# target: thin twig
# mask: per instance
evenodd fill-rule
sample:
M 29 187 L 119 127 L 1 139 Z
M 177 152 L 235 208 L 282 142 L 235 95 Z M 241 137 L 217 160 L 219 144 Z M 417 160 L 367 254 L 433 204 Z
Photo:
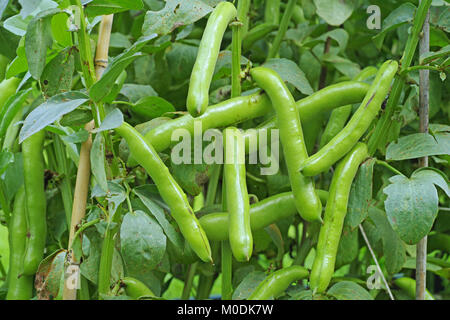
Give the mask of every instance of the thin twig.
M 365 232 L 361 224 L 359 224 L 359 228 L 363 237 L 370 252 L 374 260 L 379 273 L 381 276 L 385 285 L 385 287 L 391 300 L 395 300 L 390 289 L 386 279 L 382 271 L 375 254 L 372 248 Z

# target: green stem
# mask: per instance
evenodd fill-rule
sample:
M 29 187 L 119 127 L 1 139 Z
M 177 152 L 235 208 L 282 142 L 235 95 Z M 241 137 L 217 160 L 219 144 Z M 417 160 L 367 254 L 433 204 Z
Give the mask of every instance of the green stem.
M 121 207 L 119 207 L 112 217 L 105 233 L 105 236 L 103 241 L 102 250 L 100 261 L 98 280 L 98 293 L 99 299 L 103 299 L 101 295 L 109 295 L 111 277 L 112 263 L 114 251 L 115 243 L 115 236 L 119 228 L 118 224 L 120 216 Z M 111 226 L 112 222 L 116 225 Z
M 232 64 L 231 81 L 232 85 L 231 92 L 231 98 L 237 97 L 241 95 L 241 79 L 240 75 L 241 71 L 240 63 L 242 42 L 241 32 L 242 24 L 239 20 L 232 23 Z
M 5 188 L 3 180 L 0 179 L 0 204 L 2 208 L 5 218 L 7 225 L 9 225 L 11 214 L 11 209 L 8 201 L 7 200 L 5 192 Z
M 75 239 L 86 229 L 96 224 L 102 220 L 103 219 L 97 218 L 95 219 L 90 221 L 83 224 L 78 228 L 73 237 Z M 68 250 L 69 251 L 73 248 L 69 247 Z
M 439 67 L 426 65 L 417 65 L 415 66 L 409 67 L 402 72 L 401 75 L 403 75 L 412 71 L 419 70 L 430 70 L 440 72 L 444 70 L 440 68 Z
M 70 176 L 70 172 L 68 166 L 68 158 L 66 155 L 65 147 L 61 139 L 58 135 L 54 135 L 54 147 L 56 162 L 58 173 L 63 175 L 61 183 L 61 194 L 66 217 L 66 221 L 68 228 L 70 228 L 73 199 L 73 194 L 71 184 Z
M 206 195 L 205 206 L 207 207 L 213 205 L 215 201 L 218 186 L 218 182 L 220 177 L 222 165 L 220 164 L 213 164 L 210 166 L 211 170 L 211 174 L 209 178 L 208 186 Z
M 197 266 L 197 262 L 190 265 L 189 264 L 188 271 L 186 277 L 182 294 L 181 299 L 182 300 L 187 300 L 189 299 L 192 288 L 193 281 L 195 276 Z
M 210 295 L 211 290 L 214 283 L 215 277 L 215 275 L 208 275 L 208 276 L 201 274 L 199 277 L 199 281 L 197 291 L 196 300 L 201 300 L 208 299 Z
M 377 124 L 375 130 L 368 143 L 369 154 L 373 155 L 381 144 L 384 143 L 392 125 L 392 117 L 396 108 L 398 107 L 401 94 L 404 84 L 404 80 L 400 77 L 396 77 L 384 112 Z M 406 46 L 401 62 L 399 73 L 401 74 L 410 67 L 418 44 L 421 31 L 429 8 L 431 4 L 431 0 L 421 1 L 415 15 L 413 28 L 408 38 Z
M 232 254 L 229 242 L 230 241 L 226 240 L 221 242 L 222 244 L 221 258 L 222 280 L 222 300 L 231 300 L 233 288 L 232 287 Z
M 399 175 L 406 176 L 398 170 L 387 163 L 387 162 L 380 160 L 377 159 L 376 162 L 376 164 L 380 165 L 388 169 L 398 175 Z
M 267 60 L 274 58 L 275 58 L 278 53 L 282 40 L 283 40 L 289 25 L 293 12 L 294 6 L 296 5 L 297 1 L 298 0 L 289 0 L 289 1 L 283 15 L 279 28 L 271 47 L 268 54 Z
M 230 245 L 228 240 L 226 240 L 221 242 L 221 260 L 222 282 L 222 300 L 231 300 L 233 291 L 232 284 L 232 253 Z M 225 213 L 227 211 L 227 207 L 226 203 L 227 201 L 226 192 L 225 181 L 223 178 L 222 185 L 222 209 Z

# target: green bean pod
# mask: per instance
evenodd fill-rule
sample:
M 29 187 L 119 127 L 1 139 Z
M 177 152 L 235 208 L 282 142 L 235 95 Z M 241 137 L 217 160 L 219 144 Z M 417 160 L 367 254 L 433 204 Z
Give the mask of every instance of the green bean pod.
M 205 234 L 188 201 L 187 196 L 172 176 L 169 171 L 152 146 L 144 140 L 143 136 L 127 123 L 124 123 L 114 130 L 125 139 L 134 158 L 146 171 L 155 183 L 162 198 L 167 204 L 171 210 L 171 214 L 177 223 L 181 232 L 199 258 L 206 262 L 212 262 L 210 244 Z
M 245 52 L 249 50 L 255 42 L 259 40 L 264 38 L 266 35 L 275 30 L 278 28 L 278 24 L 267 23 L 263 23 L 256 26 L 250 30 L 248 32 L 244 37 L 242 41 L 242 51 Z
M 41 130 L 24 140 L 22 144 L 23 164 L 23 170 L 25 187 L 27 212 L 28 232 L 27 250 L 24 258 L 23 271 L 24 275 L 31 275 L 35 274 L 43 257 L 46 241 L 46 232 L 47 228 L 46 221 L 46 199 L 44 181 L 44 168 L 43 148 L 45 137 L 45 130 Z
M 308 156 L 305 144 L 299 115 L 297 111 L 294 99 L 285 84 L 277 73 L 271 69 L 263 67 L 257 67 L 250 71 L 251 76 L 260 87 L 265 90 L 271 100 L 277 115 L 277 123 L 280 134 L 280 138 L 287 167 L 291 186 L 296 202 L 297 209 L 302 218 L 308 221 L 321 221 L 322 206 L 320 200 L 315 191 L 314 184 L 311 178 L 305 178 L 299 169 L 301 164 Z
M 16 91 L 21 81 L 19 78 L 13 77 L 12 78 L 6 79 L 0 82 L 0 111 L 2 110 L 5 104 L 9 97 L 13 95 Z
M 308 158 L 301 166 L 302 173 L 306 176 L 312 176 L 317 175 L 325 171 L 352 149 L 366 131 L 378 113 L 385 98 L 389 91 L 393 79 L 397 71 L 398 63 L 392 60 L 388 60 L 383 64 L 378 72 L 376 77 L 360 106 L 342 131 L 338 134 L 321 149 L 315 154 Z
M 275 298 L 286 290 L 292 282 L 300 280 L 308 277 L 309 273 L 307 269 L 300 266 L 294 265 L 276 271 L 272 273 L 268 276 L 261 282 L 247 299 L 248 300 L 267 300 Z
M 280 19 L 280 11 L 281 1 L 279 0 L 266 0 L 265 7 L 264 19 L 266 23 L 275 24 L 279 25 Z
M 282 219 L 290 217 L 296 214 L 297 210 L 295 204 L 295 200 L 292 192 L 285 192 L 267 198 L 256 203 L 250 206 L 250 227 L 253 232 L 260 230 Z M 220 241 L 227 240 L 229 236 L 230 217 L 228 212 L 218 212 L 204 215 L 199 219 L 200 223 L 210 241 Z M 322 203 L 325 206 L 328 195 L 328 192 L 324 190 L 317 190 Z
M 320 230 L 317 246 L 316 254 L 311 272 L 310 283 L 311 289 L 315 292 L 321 293 L 326 290 L 330 282 L 334 272 L 336 256 L 338 249 L 344 221 L 347 211 L 348 200 L 351 186 L 360 164 L 368 155 L 367 146 L 363 143 L 357 143 L 355 147 L 339 162 L 333 175 L 329 191 L 329 195 L 324 216 L 324 222 Z
M 248 95 L 230 99 L 210 107 L 199 117 L 193 118 L 190 114 L 165 122 L 158 126 L 148 131 L 145 135 L 145 139 L 154 147 L 157 152 L 163 151 L 178 142 L 171 140 L 172 133 L 178 129 L 185 129 L 194 135 L 194 121 L 200 121 L 202 132 L 212 128 L 220 128 L 225 127 L 266 115 L 273 111 L 271 103 L 267 95 L 259 93 Z M 348 81 L 329 86 L 311 95 L 296 102 L 297 111 L 299 112 L 302 123 L 308 122 L 319 114 L 324 113 L 340 106 L 361 102 L 369 88 L 368 84 L 361 82 Z M 274 117 L 259 128 L 268 130 L 276 128 L 276 118 Z
M 225 157 L 224 168 L 224 173 L 226 196 L 227 210 L 229 214 L 230 221 L 229 226 L 229 239 L 232 252 L 237 261 L 244 262 L 249 260 L 252 254 L 253 246 L 253 239 L 250 224 L 250 217 L 249 213 L 250 207 L 246 181 L 245 154 L 245 149 L 244 140 L 239 129 L 231 127 L 224 130 L 224 153 Z
M 123 286 L 127 295 L 128 296 L 134 299 L 138 299 L 139 297 L 146 296 L 155 296 L 155 294 L 142 282 L 134 278 L 130 277 L 124 277 L 121 281 L 121 286 Z
M 27 224 L 26 211 L 26 204 L 25 191 L 24 187 L 21 187 L 15 197 L 13 210 L 9 226 L 9 241 L 10 253 L 8 277 L 8 289 L 6 299 L 9 300 L 28 300 L 32 298 L 33 284 L 33 277 L 21 274 L 21 269 L 23 264 L 24 256 L 26 249 Z
M 204 113 L 208 106 L 209 98 L 209 90 L 219 52 L 223 36 L 228 25 L 237 16 L 237 11 L 233 4 L 229 2 L 220 2 L 213 11 L 209 18 L 201 40 L 197 56 L 191 75 L 190 79 L 186 106 L 190 114 L 195 117 Z
M 352 105 L 350 104 L 345 106 L 340 107 L 333 110 L 330 116 L 327 124 L 321 137 L 320 144 L 320 149 L 325 145 L 344 128 L 347 121 L 351 114 L 352 110 Z M 378 71 L 376 67 L 371 66 L 363 69 L 354 79 L 354 81 L 362 81 L 376 74 Z
M 414 279 L 407 277 L 403 277 L 394 280 L 395 285 L 401 289 L 406 292 L 411 299 L 416 299 L 416 282 Z M 425 300 L 435 300 L 435 299 L 428 290 L 425 290 Z

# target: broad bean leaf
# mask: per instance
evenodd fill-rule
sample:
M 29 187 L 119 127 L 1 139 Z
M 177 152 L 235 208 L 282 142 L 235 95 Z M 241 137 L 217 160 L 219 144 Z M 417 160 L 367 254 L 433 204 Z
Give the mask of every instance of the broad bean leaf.
M 200 19 L 212 11 L 214 9 L 204 1 L 198 0 L 192 0 L 188 1 L 182 0 L 167 0 L 165 7 L 161 10 L 156 12 L 152 11 L 148 11 L 146 14 L 142 29 L 143 34 L 146 35 L 156 33 L 160 35 L 164 35 L 169 33 L 179 27 L 193 23 Z
M 74 110 L 89 100 L 89 97 L 84 93 L 77 91 L 72 91 L 55 95 L 40 105 L 31 112 L 28 115 L 24 121 L 24 123 L 19 135 L 19 141 L 20 143 L 28 137 L 41 130 L 50 124 L 59 119 L 64 115 Z
M 254 271 L 250 273 L 240 282 L 240 283 L 236 289 L 234 291 L 232 297 L 233 300 L 243 300 L 247 299 L 260 283 L 266 278 L 266 274 L 264 272 L 260 271 Z
M 371 199 L 372 201 L 373 181 L 373 170 L 376 159 L 374 158 L 370 158 L 361 164 L 356 177 L 351 187 L 348 205 L 348 209 L 345 221 L 353 230 L 355 228 L 364 221 L 368 214 L 368 210 Z
M 109 130 L 117 128 L 124 122 L 124 118 L 122 113 L 119 109 L 115 108 L 109 113 L 108 113 L 98 129 L 94 131 L 96 132 L 100 132 Z
M 51 29 L 51 22 L 49 18 L 56 14 L 61 12 L 60 9 L 50 9 L 40 13 L 29 22 L 25 36 L 25 50 L 28 63 L 29 71 L 34 79 L 39 80 L 46 64 L 47 48 L 51 48 L 53 39 Z
M 351 281 L 341 281 L 332 286 L 327 292 L 327 294 L 332 296 L 339 300 L 373 300 L 373 298 L 364 288 L 357 284 Z
M 390 13 L 384 20 L 383 18 L 382 30 L 373 38 L 374 42 L 378 49 L 381 48 L 385 37 L 387 33 L 403 25 L 404 24 L 409 23 L 413 21 L 414 15 L 416 8 L 412 3 L 407 2 L 401 5 Z
M 340 29 L 335 29 L 326 33 L 317 38 L 325 42 L 327 39 L 329 37 L 334 40 L 338 43 L 339 51 L 342 52 L 346 49 L 349 38 L 349 34 L 348 33 L 345 29 L 339 28 Z
M 50 97 L 56 95 L 56 94 L 70 91 L 72 84 L 72 76 L 74 72 L 75 65 L 74 60 L 74 55 L 70 49 L 66 49 L 59 52 L 57 56 L 52 59 L 45 67 L 41 76 L 41 84 L 42 90 L 45 96 Z
M 0 153 L 0 177 L 6 171 L 10 164 L 14 162 L 14 154 L 12 153 L 7 150 L 2 150 Z
M 121 94 L 128 98 L 130 102 L 134 103 L 141 99 L 146 97 L 149 96 L 158 96 L 158 93 L 149 85 L 142 85 L 138 84 L 126 83 L 126 85 L 125 83 L 120 91 L 120 95 Z
M 302 93 L 306 95 L 310 95 L 314 92 L 311 86 L 304 73 L 298 66 L 296 63 L 290 60 L 282 58 L 283 59 L 271 59 L 266 62 L 264 66 L 274 70 L 278 73 L 283 80 L 291 84 L 295 87 Z
M 330 25 L 334 26 L 338 26 L 342 24 L 350 17 L 353 12 L 355 4 L 356 4 L 354 0 L 348 0 L 344 1 L 340 0 L 313 0 L 317 10 L 317 14 L 323 19 Z
M 157 221 L 142 211 L 139 210 L 133 213 L 128 213 L 124 216 L 120 231 L 121 251 L 127 269 L 127 273 L 131 276 L 140 276 L 156 268 L 158 264 L 162 261 L 166 248 L 166 237 Z
M 104 192 L 108 192 L 108 184 L 106 175 L 105 162 L 105 142 L 103 134 L 100 133 L 95 136 L 93 143 L 90 155 L 91 169 L 96 181 L 100 187 Z
M 392 183 L 382 190 L 387 196 L 385 203 L 386 213 L 393 228 L 399 235 L 402 240 L 409 244 L 415 244 L 426 235 L 428 234 L 431 229 L 438 212 L 438 195 L 435 186 L 436 185 L 443 189 L 449 197 L 450 193 L 446 180 L 440 174 L 433 170 L 416 170 L 409 178 L 400 175 L 396 175 L 388 180 Z
M 134 189 L 135 194 L 136 194 L 145 206 L 149 211 L 156 219 L 166 235 L 171 242 L 177 247 L 183 250 L 184 246 L 184 242 L 182 237 L 179 232 L 178 233 L 169 221 L 168 221 L 166 217 L 163 209 L 152 200 L 148 192 L 146 192 L 144 186 Z
M 448 45 L 435 52 L 432 51 L 430 52 L 425 53 L 420 56 L 420 64 L 426 64 L 431 62 L 436 59 L 450 55 L 450 45 Z
M 397 234 L 393 229 L 389 223 L 385 212 L 372 206 L 369 210 L 369 218 L 373 223 L 375 227 L 379 237 L 381 240 L 383 248 L 383 253 L 385 257 L 386 261 L 386 268 L 389 274 L 393 274 L 401 270 L 406 260 L 406 250 L 405 245 Z M 372 247 L 375 244 L 371 243 Z
M 152 34 L 141 38 L 137 41 L 130 47 L 122 53 L 114 58 L 109 64 L 99 81 L 96 82 L 91 88 L 89 92 L 90 97 L 94 100 L 98 102 L 107 97 L 113 87 L 116 80 L 120 76 L 124 69 L 138 57 L 143 56 L 138 51 L 144 47 L 148 42 L 156 37 L 156 34 Z
M 389 144 L 386 150 L 386 160 L 401 160 L 412 159 L 434 155 L 441 155 L 450 154 L 450 132 L 438 132 L 433 135 L 425 133 L 417 133 L 404 136 Z
M 87 4 L 85 9 L 88 15 L 91 16 L 107 15 L 111 14 L 125 11 L 130 10 L 139 10 L 143 9 L 143 5 L 142 0 L 93 0 Z

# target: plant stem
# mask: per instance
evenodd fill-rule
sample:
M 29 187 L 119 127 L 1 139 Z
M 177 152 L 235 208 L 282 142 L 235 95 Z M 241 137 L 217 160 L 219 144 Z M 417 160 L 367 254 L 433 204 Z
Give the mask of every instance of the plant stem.
M 420 126 L 419 131 L 422 133 L 428 133 L 429 119 L 429 70 L 423 69 L 419 71 L 419 120 Z M 426 284 L 426 273 L 427 251 L 427 236 L 419 241 L 416 247 L 416 300 L 425 300 Z M 420 41 L 419 53 L 422 55 L 429 52 L 430 40 L 429 17 L 428 11 L 423 25 L 422 32 L 423 35 Z M 426 156 L 419 159 L 419 167 L 428 167 L 428 157 Z M 421 0 L 421 4 L 426 1 Z
M 226 241 L 221 241 L 221 261 L 222 283 L 222 295 L 221 300 L 231 300 L 233 291 L 232 284 L 232 254 L 230 245 L 228 240 L 224 240 Z M 225 213 L 227 209 L 226 201 L 227 201 L 225 184 L 226 182 L 223 178 L 222 185 L 222 209 Z
M 221 164 L 217 164 L 215 163 L 211 165 L 211 173 L 208 184 L 206 196 L 205 205 L 207 207 L 213 205 L 215 201 L 218 186 L 218 182 L 220 177 L 222 166 Z
M 376 164 L 380 165 L 387 168 L 388 169 L 394 173 L 400 175 L 404 176 L 404 174 L 403 174 L 398 170 L 387 163 L 387 162 L 380 160 L 377 159 L 376 162 Z
M 379 273 L 382 278 L 386 289 L 391 300 L 395 300 L 390 289 L 386 279 L 382 271 L 375 254 L 371 246 L 363 227 L 360 223 L 359 225 L 359 228 L 366 244 L 375 263 Z
M 232 85 L 231 92 L 231 98 L 237 97 L 241 95 L 241 75 L 240 77 L 241 69 L 240 64 L 242 41 L 241 32 L 242 24 L 239 20 L 232 23 L 232 64 L 231 81 Z
M 182 300 L 187 300 L 189 299 L 192 288 L 193 281 L 195 276 L 197 265 L 198 264 L 197 262 L 190 265 L 189 264 L 188 271 L 186 277 L 182 294 L 181 299 Z
M 369 154 L 373 155 L 380 146 L 386 142 L 387 135 L 390 131 L 390 128 L 393 122 L 392 117 L 396 108 L 398 107 L 401 94 L 404 84 L 404 79 L 397 76 L 395 80 L 384 112 L 377 124 L 373 134 L 370 138 L 368 144 Z M 401 62 L 399 73 L 401 74 L 411 65 L 417 46 L 422 28 L 429 8 L 431 4 L 431 0 L 421 1 L 415 15 L 413 28 L 408 38 L 406 46 Z
M 54 134 L 54 148 L 58 173 L 63 175 L 61 183 L 61 194 L 64 208 L 66 216 L 66 223 L 70 230 L 71 216 L 71 211 L 73 206 L 72 202 L 73 198 L 70 175 L 69 165 L 68 158 L 66 155 L 66 150 L 64 145 L 59 135 Z
M 417 65 L 408 68 L 404 71 L 402 72 L 402 76 L 403 75 L 412 71 L 419 70 L 430 70 L 440 72 L 442 71 L 441 68 L 435 66 L 423 65 Z
M 281 20 L 281 22 L 277 33 L 270 49 L 267 58 L 267 60 L 274 58 L 275 58 L 278 53 L 282 40 L 283 40 L 289 25 L 293 12 L 294 6 L 296 5 L 297 1 L 298 0 L 289 0 Z
M 111 34 L 113 19 L 113 15 L 111 14 L 109 15 L 104 15 L 100 24 L 99 29 L 99 36 L 97 46 L 96 54 L 94 64 L 95 62 L 95 69 L 96 79 L 100 79 L 102 75 L 108 64 L 108 56 L 109 46 Z

